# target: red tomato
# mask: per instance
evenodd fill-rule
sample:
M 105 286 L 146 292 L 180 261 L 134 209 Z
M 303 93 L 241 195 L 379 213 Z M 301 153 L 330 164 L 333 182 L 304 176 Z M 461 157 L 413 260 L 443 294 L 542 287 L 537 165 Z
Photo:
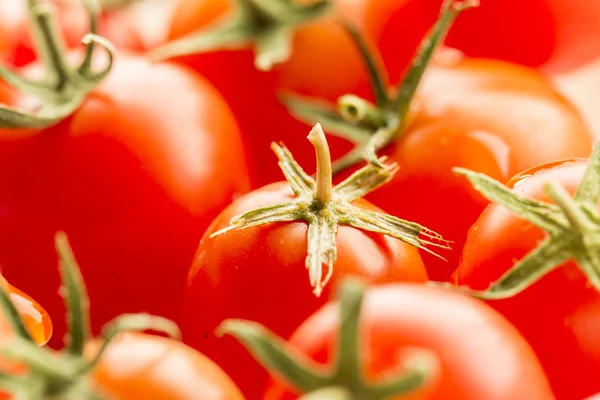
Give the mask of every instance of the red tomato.
M 27 0 L 0 0 L 0 34 L 5 32 L 10 35 L 0 39 L 0 59 L 18 67 L 31 63 L 36 59 L 36 49 L 31 37 L 31 29 L 30 20 L 27 14 Z M 74 49 L 80 47 L 82 37 L 90 31 L 90 20 L 83 11 L 83 0 L 80 4 L 58 0 L 45 0 L 45 3 L 51 3 L 56 10 L 57 23 L 60 30 L 68 47 Z M 134 28 L 133 24 L 123 18 L 117 10 L 109 10 L 103 14 L 99 26 L 99 34 L 112 42 L 117 48 L 132 51 L 141 51 L 147 48 L 142 37 Z M 42 3 L 42 0 L 34 0 L 38 3 Z
M 111 342 L 92 372 L 92 379 L 99 392 L 115 400 L 151 399 L 156 400 L 186 400 L 190 399 L 207 400 L 245 400 L 235 384 L 219 367 L 206 357 L 178 341 L 151 335 L 136 333 L 125 333 Z M 99 349 L 100 341 L 91 342 L 86 350 L 92 355 Z
M 439 358 L 440 368 L 427 382 L 425 389 L 396 399 L 495 400 L 529 399 L 533 400 L 554 399 L 547 379 L 534 353 L 518 331 L 500 315 L 482 303 L 451 291 L 422 285 L 404 283 L 383 285 L 372 289 L 366 293 L 360 316 L 360 347 L 365 377 L 371 382 L 397 375 L 406 364 L 424 351 L 430 351 Z M 337 303 L 330 303 L 308 318 L 294 333 L 289 341 L 290 347 L 322 364 L 331 364 L 336 354 L 339 329 L 339 307 Z M 274 380 L 268 390 L 264 400 L 285 400 L 298 398 L 285 383 Z
M 508 299 L 488 301 L 490 305 L 507 317 L 519 330 L 533 347 L 546 371 L 557 397 L 563 399 L 581 399 L 598 391 L 600 386 L 595 373 L 600 367 L 600 344 L 597 333 L 600 326 L 600 294 L 590 284 L 587 278 L 572 261 L 558 267 L 521 292 Z M 547 236 L 541 229 L 520 218 L 502 206 L 490 204 L 469 231 L 460 266 L 454 275 L 455 283 L 479 290 L 486 289 L 542 241 Z M 553 202 L 544 190 L 548 181 L 555 181 L 563 185 L 571 195 L 576 191 L 588 163 L 584 161 L 565 161 L 542 166 L 526 171 L 512 179 L 509 185 L 519 195 L 548 202 Z
M 418 222 L 434 230 L 452 242 L 453 252 L 447 255 L 448 263 L 425 255 L 425 261 L 430 279 L 446 281 L 457 266 L 460 254 L 468 229 L 489 202 L 473 189 L 465 178 L 457 176 L 451 171 L 453 167 L 460 166 L 483 173 L 503 182 L 522 170 L 553 160 L 589 156 L 592 148 L 592 140 L 586 127 L 575 109 L 560 96 L 546 80 L 532 70 L 503 62 L 466 58 L 433 64 L 428 70 L 413 102 L 414 110 L 410 122 L 395 144 L 384 151 L 389 155 L 389 161 L 402 166 L 391 182 L 365 197 L 370 201 L 393 215 Z
M 7 290 L 11 300 L 18 311 L 21 318 L 32 338 L 40 345 L 47 343 L 52 334 L 53 327 L 47 312 L 34 300 L 26 294 L 8 283 L 1 275 L 0 277 L 0 284 Z M 11 326 L 3 313 L 0 313 L 0 338 L 5 338 L 14 334 Z
M 190 274 L 184 307 L 183 324 L 184 341 L 218 363 L 236 382 L 249 399 L 259 398 L 266 384 L 267 376 L 258 364 L 244 351 L 243 347 L 230 338 L 221 339 L 214 336 L 215 329 L 225 318 L 244 318 L 262 323 L 284 337 L 289 336 L 299 323 L 327 301 L 330 292 L 341 278 L 348 275 L 360 275 L 373 282 L 406 281 L 424 282 L 427 278 L 422 261 L 416 249 L 398 240 L 340 225 L 337 235 L 338 260 L 334 263 L 332 280 L 319 298 L 312 294 L 305 266 L 307 251 L 307 228 L 305 223 L 297 222 L 270 224 L 233 231 L 211 238 L 211 234 L 227 226 L 233 217 L 251 209 L 288 202 L 295 198 L 287 183 L 275 183 L 245 195 L 221 213 L 204 235 L 197 252 Z M 366 210 L 381 211 L 365 201 L 358 200 L 355 205 Z
M 116 61 L 112 71 L 90 95 L 73 115 L 52 128 L 36 132 L 0 130 L 0 260 L 6 277 L 45 305 L 51 316 L 64 316 L 64 309 L 57 291 L 60 285 L 51 238 L 57 230 L 67 230 L 83 266 L 83 275 L 89 285 L 94 333 L 111 318 L 124 312 L 148 311 L 158 315 L 173 317 L 181 300 L 189 264 L 201 235 L 216 215 L 236 197 L 249 189 L 248 176 L 239 132 L 232 113 L 215 89 L 206 81 L 188 69 L 170 63 L 153 63 L 142 57 L 121 55 Z M 64 333 L 64 323 L 57 317 L 56 340 L 52 344 L 57 345 Z

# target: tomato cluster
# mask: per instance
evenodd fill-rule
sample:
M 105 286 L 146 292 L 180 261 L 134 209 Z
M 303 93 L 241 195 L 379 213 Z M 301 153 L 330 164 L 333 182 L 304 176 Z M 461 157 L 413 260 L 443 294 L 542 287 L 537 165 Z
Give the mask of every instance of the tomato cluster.
M 594 67 L 600 56 L 600 6 L 585 0 L 379 0 L 0 0 L 0 399 L 292 400 L 297 399 L 591 400 L 600 394 L 600 197 L 600 146 L 595 121 L 600 101 L 592 89 L 600 78 Z

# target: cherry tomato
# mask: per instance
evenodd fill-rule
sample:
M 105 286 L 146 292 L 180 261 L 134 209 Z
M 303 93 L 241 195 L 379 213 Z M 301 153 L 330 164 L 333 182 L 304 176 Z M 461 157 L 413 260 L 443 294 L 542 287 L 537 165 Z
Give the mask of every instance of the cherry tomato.
M 190 274 L 184 307 L 183 324 L 184 341 L 218 363 L 238 384 L 247 398 L 254 399 L 259 397 L 267 379 L 266 373 L 245 351 L 242 346 L 230 338 L 218 338 L 214 336 L 215 329 L 225 318 L 242 318 L 260 322 L 284 337 L 289 336 L 301 321 L 326 302 L 331 290 L 342 277 L 348 275 L 360 275 L 373 282 L 382 282 L 404 280 L 421 282 L 427 279 L 422 261 L 416 249 L 400 241 L 377 234 L 364 232 L 352 227 L 340 226 L 336 238 L 338 258 L 333 267 L 333 278 L 319 298 L 312 294 L 305 266 L 307 242 L 307 228 L 305 223 L 295 222 L 261 225 L 227 233 L 210 239 L 211 234 L 227 226 L 234 216 L 252 209 L 291 201 L 294 197 L 287 183 L 274 183 L 243 196 L 222 212 L 208 229 L 200 243 Z M 354 205 L 374 212 L 379 210 L 367 202 L 359 200 Z
M 498 400 L 503 399 L 554 399 L 547 379 L 535 355 L 525 340 L 509 322 L 485 304 L 452 291 L 410 283 L 396 283 L 374 287 L 366 293 L 360 316 L 360 348 L 365 377 L 372 383 L 394 376 L 403 370 L 409 362 L 425 351 L 431 351 L 439 360 L 440 368 L 426 383 L 426 390 L 398 397 L 398 399 Z M 302 323 L 289 340 L 289 346 L 321 364 L 332 365 L 336 354 L 340 320 L 338 302 L 326 305 Z M 264 399 L 269 400 L 295 399 L 299 396 L 283 383 L 275 379 L 270 385 Z
M 57 346 L 64 333 L 64 309 L 57 291 L 60 285 L 51 238 L 57 230 L 68 230 L 75 251 L 82 261 L 84 277 L 89 284 L 94 333 L 108 320 L 124 312 L 148 311 L 163 316 L 174 317 L 184 289 L 187 271 L 199 239 L 212 220 L 232 199 L 248 190 L 249 180 L 239 132 L 232 113 L 215 89 L 204 79 L 188 69 L 170 63 L 152 63 L 143 57 L 121 54 L 116 60 L 111 73 L 87 98 L 74 114 L 57 125 L 42 131 L 0 130 L 0 260 L 6 277 L 42 303 L 59 324 L 55 326 L 57 339 L 51 343 Z
M 597 337 L 600 303 L 600 295 L 573 261 L 557 267 L 521 292 L 508 299 L 490 300 L 489 304 L 508 318 L 526 338 L 536 352 L 547 373 L 557 397 L 563 399 L 581 399 L 598 391 L 600 386 L 593 372 L 600 367 L 600 345 Z M 520 218 L 502 206 L 490 204 L 470 230 L 465 245 L 460 266 L 453 277 L 457 284 L 480 290 L 486 289 L 547 237 L 540 228 Z M 546 184 L 551 181 L 559 182 L 570 194 L 575 193 L 587 166 L 587 161 L 567 160 L 533 168 L 514 177 L 508 184 L 519 195 L 548 202 L 554 202 L 545 192 Z
M 31 28 L 26 9 L 27 5 L 27 0 L 0 0 L 0 32 L 8 34 L 0 40 L 0 59 L 14 66 L 21 67 L 36 60 L 35 48 L 31 36 Z M 131 22 L 125 20 L 120 11 L 116 10 L 107 10 L 101 17 L 99 34 L 112 42 L 117 48 L 132 51 L 141 51 L 147 48 L 144 39 Z M 81 38 L 90 31 L 90 22 L 86 14 L 82 12 L 83 4 L 57 0 L 45 1 L 51 4 L 56 11 L 58 18 L 57 23 L 68 47 L 75 49 L 81 46 Z
M 0 276 L 0 284 L 8 291 L 11 300 L 17 309 L 22 320 L 29 332 L 32 338 L 40 345 L 46 344 L 52 335 L 53 326 L 48 314 L 38 303 L 29 296 L 8 283 L 4 277 Z M 0 337 L 3 338 L 14 334 L 10 325 L 4 314 L 0 313 Z
M 395 162 L 402 166 L 391 182 L 365 197 L 370 201 L 393 215 L 420 223 L 434 230 L 452 242 L 452 252 L 446 255 L 448 262 L 424 255 L 430 279 L 447 280 L 456 268 L 467 231 L 489 202 L 471 187 L 467 180 L 454 174 L 451 168 L 459 166 L 483 173 L 503 182 L 522 170 L 547 162 L 574 157 L 587 157 L 591 153 L 592 140 L 586 126 L 575 109 L 558 94 L 546 80 L 532 70 L 503 62 L 457 57 L 444 57 L 428 69 L 413 102 L 411 121 L 393 145 L 384 150 L 389 156 L 389 162 Z
M 185 400 L 189 399 L 208 400 L 245 400 L 235 384 L 219 367 L 206 357 L 178 341 L 152 335 L 136 333 L 124 333 L 110 343 L 92 372 L 92 378 L 100 393 L 116 400 L 152 399 L 159 400 Z M 101 343 L 97 341 L 89 344 L 86 350 L 92 355 L 97 351 Z

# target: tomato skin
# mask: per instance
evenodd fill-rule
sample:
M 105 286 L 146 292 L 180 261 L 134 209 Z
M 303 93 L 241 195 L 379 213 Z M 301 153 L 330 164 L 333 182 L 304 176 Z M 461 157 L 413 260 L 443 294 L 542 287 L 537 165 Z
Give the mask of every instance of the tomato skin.
M 158 336 L 136 333 L 125 333 L 115 339 L 109 346 L 92 373 L 92 379 L 101 392 L 116 400 L 150 399 L 159 400 L 185 400 L 189 399 L 208 400 L 244 400 L 243 396 L 232 380 L 211 360 L 180 342 Z M 86 349 L 92 354 L 99 348 L 100 342 L 92 342 Z
M 8 293 L 11 300 L 15 306 L 19 314 L 33 339 L 41 346 L 47 343 L 52 334 L 53 326 L 48 314 L 42 306 L 29 296 L 20 290 L 8 283 L 4 277 L 0 276 L 0 283 Z M 0 315 L 0 341 L 7 337 L 15 335 L 3 311 Z
M 398 240 L 340 225 L 337 237 L 338 257 L 331 282 L 325 287 L 322 295 L 318 298 L 313 295 L 305 265 L 307 238 L 307 226 L 302 222 L 272 224 L 232 231 L 210 239 L 210 234 L 227 226 L 232 217 L 251 209 L 290 201 L 294 197 L 288 183 L 278 182 L 243 196 L 221 213 L 209 228 L 201 241 L 190 273 L 183 310 L 182 327 L 184 341 L 218 363 L 236 382 L 248 399 L 259 399 L 267 382 L 267 374 L 239 343 L 230 337 L 218 338 L 214 335 L 215 328 L 227 318 L 243 318 L 261 323 L 283 337 L 289 336 L 300 322 L 325 303 L 341 278 L 348 275 L 359 275 L 372 282 L 404 281 L 424 282 L 427 278 L 422 261 L 416 249 Z M 359 200 L 354 205 L 375 211 L 379 210 L 367 202 Z
M 0 44 L 0 59 L 16 67 L 22 67 L 36 60 L 36 50 L 31 35 L 31 26 L 27 10 L 27 2 L 20 0 L 0 0 L 0 9 L 6 9 L 10 11 L 0 17 L 0 32 L 2 32 L 2 26 L 6 24 L 10 40 Z M 136 29 L 134 25 L 121 16 L 119 11 L 107 11 L 101 15 L 99 23 L 99 34 L 106 38 L 118 48 L 130 51 L 142 51 L 147 49 L 144 39 Z M 51 2 L 56 11 L 57 25 L 68 47 L 72 49 L 80 48 L 82 39 L 90 30 L 88 14 L 82 5 L 52 0 Z
M 361 312 L 361 332 L 363 344 L 360 348 L 364 362 L 364 372 L 368 381 L 375 382 L 398 368 L 412 356 L 418 356 L 419 349 L 430 350 L 440 358 L 440 371 L 432 377 L 423 393 L 397 397 L 400 399 L 496 400 L 505 399 L 554 399 L 549 384 L 537 359 L 528 344 L 504 318 L 486 305 L 460 294 L 438 288 L 412 283 L 392 283 L 373 287 L 366 293 Z M 318 362 L 326 365 L 334 358 L 339 325 L 339 305 L 335 302 L 326 305 L 302 323 L 289 340 L 289 345 Z M 285 385 L 275 379 L 270 385 L 264 400 L 285 400 L 298 398 Z
M 597 337 L 600 303 L 600 295 L 589 283 L 587 279 L 574 263 L 568 263 L 559 267 L 519 294 L 509 299 L 492 301 L 487 303 L 503 314 L 518 328 L 534 349 L 546 371 L 557 397 L 563 399 L 581 399 L 598 391 L 600 387 L 595 373 L 600 367 L 600 347 Z M 469 232 L 460 266 L 453 276 L 456 283 L 477 289 L 485 289 L 546 237 L 545 233 L 537 227 L 520 219 L 502 207 L 492 204 L 482 214 Z M 587 166 L 587 161 L 573 161 L 538 167 L 512 179 L 511 183 L 518 194 L 549 202 L 553 201 L 545 194 L 544 187 L 550 179 L 563 185 L 569 193 L 574 194 Z
M 395 162 L 402 167 L 390 182 L 365 198 L 393 215 L 419 223 L 439 233 L 447 240 L 452 241 L 452 251 L 444 254 L 448 262 L 423 254 L 430 279 L 446 281 L 457 266 L 467 231 L 489 202 L 474 190 L 466 179 L 453 173 L 453 167 L 462 167 L 486 174 L 505 183 L 511 176 L 527 168 L 550 161 L 575 157 L 587 157 L 591 153 L 592 140 L 585 125 L 574 108 L 560 97 L 547 81 L 532 70 L 502 62 L 479 59 L 445 57 L 427 72 L 414 103 L 416 107 L 411 123 L 396 144 L 386 149 L 390 162 Z
M 249 179 L 239 132 L 232 113 L 212 86 L 192 71 L 170 63 L 153 63 L 142 57 L 120 54 L 111 73 L 70 118 L 48 130 L 27 135 L 22 132 L 0 131 L 0 242 L 0 263 L 7 278 L 39 300 L 57 321 L 65 314 L 62 301 L 57 292 L 60 284 L 52 238 L 57 231 L 66 230 L 81 264 L 90 297 L 93 331 L 97 332 L 104 323 L 121 313 L 144 311 L 174 319 L 183 294 L 189 264 L 202 234 L 215 216 L 237 196 L 249 190 Z M 57 325 L 53 346 L 59 345 L 65 331 L 65 325 Z

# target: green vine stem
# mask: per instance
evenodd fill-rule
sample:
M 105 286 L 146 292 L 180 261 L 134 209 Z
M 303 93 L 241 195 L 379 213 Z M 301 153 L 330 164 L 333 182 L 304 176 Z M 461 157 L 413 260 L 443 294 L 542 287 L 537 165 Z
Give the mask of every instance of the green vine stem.
M 283 95 L 281 99 L 295 117 L 307 123 L 319 122 L 331 133 L 345 138 L 355 143 L 355 149 L 335 163 L 333 169 L 336 173 L 364 159 L 376 166 L 383 167 L 377 156 L 378 151 L 399 138 L 408 127 L 409 113 L 413 98 L 430 61 L 436 49 L 443 41 L 454 20 L 465 10 L 479 5 L 478 0 L 444 0 L 438 20 L 423 40 L 412 62 L 407 74 L 398 86 L 390 87 L 384 80 L 380 67 L 371 53 L 363 38 L 353 25 L 346 21 L 342 23 L 354 40 L 366 64 L 376 101 L 372 103 L 352 94 L 344 95 L 338 99 L 337 110 L 333 110 L 331 106 L 320 105 L 313 99 L 307 99 L 290 94 Z
M 52 10 L 49 5 L 33 0 L 28 0 L 28 9 L 32 26 L 33 36 L 39 58 L 45 70 L 45 77 L 38 81 L 31 80 L 5 67 L 0 67 L 0 78 L 19 91 L 36 96 L 41 100 L 41 105 L 37 110 L 32 112 L 18 109 L 5 105 L 0 105 L 0 128 L 32 128 L 41 129 L 55 125 L 73 113 L 80 105 L 91 91 L 105 78 L 112 68 L 114 51 L 113 46 L 105 39 L 96 35 L 97 20 L 100 9 L 96 0 L 83 0 L 90 15 L 90 33 L 83 37 L 82 42 L 87 48 L 82 62 L 77 66 L 73 67 L 68 64 L 66 47 L 55 24 Z M 92 59 L 96 44 L 105 50 L 108 55 L 108 64 L 102 71 L 96 72 L 92 70 Z
M 257 69 L 264 71 L 269 70 L 275 65 L 287 61 L 291 55 L 293 34 L 298 27 L 327 14 L 332 7 L 331 0 L 318 0 L 307 3 L 296 3 L 292 0 L 236 0 L 231 12 L 207 28 L 166 44 L 150 53 L 150 57 L 156 60 L 162 60 L 185 55 L 204 53 L 220 50 L 231 50 L 245 48 L 252 46 L 255 53 L 255 65 Z
M 80 271 L 65 233 L 59 231 L 55 238 L 55 244 L 59 259 L 59 264 L 65 295 L 65 304 L 67 309 L 68 331 L 66 348 L 61 352 L 37 346 L 30 337 L 20 334 L 2 347 L 2 354 L 28 367 L 28 374 L 11 375 L 7 373 L 0 374 L 0 388 L 11 393 L 17 398 L 29 398 L 33 399 L 58 398 L 85 400 L 98 399 L 97 388 L 93 388 L 87 378 L 90 371 L 96 366 L 110 342 L 122 332 L 151 330 L 164 333 L 179 340 L 181 334 L 176 324 L 163 318 L 144 314 L 123 315 L 108 323 L 103 329 L 101 346 L 91 360 L 84 356 L 84 349 L 90 338 L 89 317 L 89 301 Z M 0 287 L 0 304 L 9 314 L 9 320 L 14 327 L 22 323 L 12 304 L 7 298 L 4 289 Z
M 519 261 L 485 291 L 475 291 L 465 287 L 458 288 L 474 296 L 484 299 L 502 299 L 511 297 L 525 290 L 551 271 L 570 260 L 574 261 L 596 289 L 600 291 L 600 213 L 597 205 L 600 198 L 600 143 L 598 143 L 590 159 L 589 164 L 573 199 L 562 186 L 555 182 L 548 182 L 546 189 L 548 195 L 554 200 L 555 204 L 548 203 L 522 197 L 499 182 L 483 174 L 456 167 L 455 172 L 468 178 L 474 188 L 490 200 L 508 209 L 518 216 L 543 230 L 547 233 L 546 239 Z
M 347 225 L 355 228 L 390 236 L 436 255 L 429 247 L 449 248 L 447 243 L 437 234 L 418 224 L 399 219 L 390 215 L 375 212 L 356 207 L 351 203 L 389 181 L 397 170 L 397 165 L 389 165 L 382 168 L 369 165 L 361 169 L 335 187 L 332 185 L 331 162 L 328 146 L 321 125 L 315 124 L 308 137 L 315 148 L 317 160 L 317 177 L 316 181 L 305 173 L 285 147 L 273 143 L 272 148 L 279 160 L 279 165 L 296 196 L 293 201 L 248 211 L 233 218 L 227 227 L 212 234 L 211 237 L 225 234 L 229 231 L 277 222 L 304 221 L 308 223 L 308 245 L 306 263 L 310 281 L 316 296 L 320 296 L 323 288 L 332 276 L 334 264 L 337 258 L 336 237 L 339 225 Z M 327 265 L 327 272 L 322 268 Z
M 437 368 L 439 360 L 430 354 L 412 360 L 403 370 L 403 374 L 389 378 L 384 381 L 373 384 L 367 383 L 362 374 L 364 364 L 361 353 L 360 326 L 360 316 L 365 288 L 363 283 L 354 279 L 346 279 L 340 288 L 340 327 L 338 340 L 337 357 L 330 372 L 311 360 L 301 356 L 294 350 L 286 347 L 285 341 L 258 323 L 233 319 L 227 320 L 216 330 L 219 335 L 227 334 L 236 338 L 267 369 L 278 374 L 299 392 L 305 394 L 300 399 L 307 400 L 357 400 L 361 399 L 382 400 L 409 393 L 422 386 Z

